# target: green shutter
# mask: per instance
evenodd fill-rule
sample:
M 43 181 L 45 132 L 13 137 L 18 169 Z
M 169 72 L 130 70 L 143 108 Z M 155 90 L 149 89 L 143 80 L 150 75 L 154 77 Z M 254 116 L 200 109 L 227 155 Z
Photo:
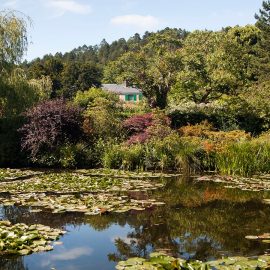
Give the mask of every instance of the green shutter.
M 137 101 L 137 95 L 135 94 L 127 94 L 129 95 L 125 95 L 125 101 Z

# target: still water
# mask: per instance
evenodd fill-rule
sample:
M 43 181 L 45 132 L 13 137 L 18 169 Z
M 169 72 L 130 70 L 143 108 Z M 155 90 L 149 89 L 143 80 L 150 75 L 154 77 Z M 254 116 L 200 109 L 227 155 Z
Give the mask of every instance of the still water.
M 86 217 L 82 214 L 52 214 L 48 212 L 30 213 L 28 208 L 8 207 L 0 207 L 0 219 L 8 219 L 14 223 L 21 222 L 28 224 L 39 223 L 57 228 L 63 228 L 69 232 L 57 241 L 53 251 L 34 254 L 22 257 L 0 257 L 0 270 L 95 270 L 113 270 L 118 261 L 137 256 L 147 257 L 152 251 L 162 251 L 171 255 L 188 259 L 210 260 L 224 256 L 233 256 L 240 255 L 249 256 L 263 254 L 269 251 L 270 245 L 255 241 L 245 239 L 246 235 L 256 235 L 270 231 L 270 206 L 262 203 L 262 198 L 270 198 L 270 194 L 266 192 L 257 192 L 243 191 L 236 189 L 226 189 L 220 185 L 213 183 L 196 183 L 179 180 L 170 180 L 162 190 L 129 194 L 135 198 L 154 198 L 166 202 L 165 206 L 153 208 L 141 212 L 133 211 L 126 213 L 111 214 Z

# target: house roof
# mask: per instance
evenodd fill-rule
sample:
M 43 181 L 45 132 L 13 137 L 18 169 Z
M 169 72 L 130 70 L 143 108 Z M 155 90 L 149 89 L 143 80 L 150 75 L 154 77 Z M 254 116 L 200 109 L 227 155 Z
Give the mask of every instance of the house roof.
M 107 91 L 123 95 L 130 94 L 140 94 L 141 92 L 141 90 L 136 88 L 130 87 L 125 86 L 125 84 L 102 84 L 102 89 L 107 90 Z

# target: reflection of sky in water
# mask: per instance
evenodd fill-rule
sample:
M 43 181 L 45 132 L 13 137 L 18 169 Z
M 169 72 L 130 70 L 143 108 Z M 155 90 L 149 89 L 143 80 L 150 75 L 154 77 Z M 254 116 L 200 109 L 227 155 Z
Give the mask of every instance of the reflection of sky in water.
M 5 215 L 3 209 L 4 208 L 0 206 L 0 220 L 3 219 L 4 219 Z
M 56 254 L 50 254 L 47 259 L 41 262 L 41 266 L 43 267 L 51 265 L 53 262 L 58 261 L 69 261 L 77 259 L 83 256 L 89 256 L 91 255 L 93 251 L 91 248 L 85 247 L 80 247 L 69 249 L 67 249 L 64 247 L 60 248 Z
M 60 270 L 81 270 L 85 269 L 90 270 L 110 270 L 115 269 L 115 263 L 108 261 L 107 255 L 116 251 L 113 239 L 125 237 L 130 229 L 129 225 L 122 227 L 114 225 L 108 229 L 103 231 L 96 231 L 88 225 L 83 225 L 75 228 L 73 227 L 66 227 L 69 233 L 59 240 L 64 243 L 61 245 L 55 245 L 54 250 L 50 252 L 46 253 L 33 254 L 33 255 L 24 257 L 25 266 L 29 268 L 29 270 L 47 270 L 53 268 Z

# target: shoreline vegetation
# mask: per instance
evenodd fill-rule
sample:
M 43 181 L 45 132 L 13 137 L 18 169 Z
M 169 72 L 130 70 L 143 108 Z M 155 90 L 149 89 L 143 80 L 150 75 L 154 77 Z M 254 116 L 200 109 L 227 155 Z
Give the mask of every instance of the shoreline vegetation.
M 248 176 L 266 174 L 270 173 L 270 135 L 267 131 L 256 137 L 252 137 L 247 133 L 240 130 L 235 130 L 227 132 L 221 131 L 216 131 L 206 122 L 199 124 L 185 126 L 176 131 L 171 129 L 167 126 L 160 126 L 152 128 L 160 129 L 155 135 L 151 134 L 151 138 L 142 143 L 140 142 L 131 143 L 127 142 L 120 143 L 111 141 L 107 142 L 102 141 L 98 141 L 95 147 L 95 153 L 85 149 L 85 145 L 79 143 L 75 145 L 68 144 L 60 147 L 57 153 L 44 155 L 35 157 L 35 161 L 27 164 L 29 168 L 58 169 L 88 169 L 98 167 L 105 169 L 113 169 L 126 171 L 151 172 L 173 172 L 174 174 L 181 173 L 186 175 L 211 172 L 227 176 Z M 164 136 L 159 132 L 163 132 L 165 128 L 168 133 Z M 137 134 L 132 136 L 137 137 L 142 136 Z
M 0 74 L 0 167 L 60 168 L 64 169 L 87 168 L 97 168 L 120 169 L 134 171 L 171 171 L 183 173 L 214 171 L 219 174 L 237 176 L 251 176 L 255 174 L 266 174 L 270 172 L 270 137 L 269 132 L 270 122 L 269 39 L 270 1 L 264 1 L 261 10 L 255 15 L 256 21 L 254 25 L 227 27 L 218 31 L 198 30 L 191 32 L 182 29 L 168 28 L 155 32 L 147 32 L 142 36 L 136 34 L 128 40 L 122 39 L 109 44 L 104 40 L 99 46 L 83 46 L 64 54 L 47 55 L 29 62 L 19 62 L 27 49 L 28 41 L 27 31 L 30 19 L 19 13 L 2 11 L 0 17 L 3 29 L 7 34 L 0 37 L 3 41 L 1 49 Z M 102 89 L 102 83 L 124 84 L 127 86 L 141 89 L 143 98 L 140 102 L 128 101 L 121 101 L 117 94 Z

